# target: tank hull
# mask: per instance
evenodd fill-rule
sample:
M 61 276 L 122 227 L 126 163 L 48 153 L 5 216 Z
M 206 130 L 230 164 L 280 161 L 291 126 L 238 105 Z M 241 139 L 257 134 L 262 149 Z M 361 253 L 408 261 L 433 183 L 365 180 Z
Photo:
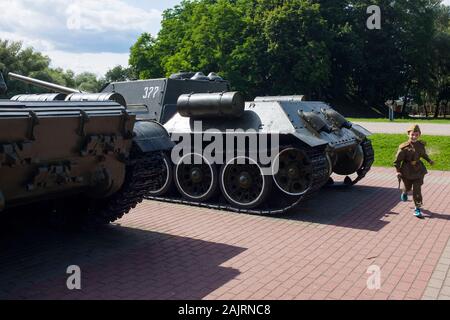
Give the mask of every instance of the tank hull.
M 70 215 L 72 223 L 76 217 L 79 222 L 89 222 L 108 223 L 120 217 L 140 202 L 158 177 L 155 165 L 159 160 L 163 149 L 151 148 L 149 143 L 143 144 L 144 138 L 138 142 L 148 147 L 146 151 L 135 140 L 136 116 L 127 112 L 124 106 L 112 101 L 96 102 L 45 101 L 40 102 L 0 100 L 0 212 L 36 203 L 35 209 L 53 210 L 59 216 Z
M 240 117 L 226 119 L 222 117 L 196 116 L 186 117 L 186 112 L 174 116 L 164 126 L 177 144 L 172 153 L 173 169 L 176 173 L 178 161 L 182 158 L 179 154 L 193 153 L 203 156 L 206 162 L 218 172 L 223 173 L 229 166 L 229 159 L 245 158 L 259 164 L 263 176 L 271 179 L 270 196 L 255 206 L 248 206 L 246 201 L 238 201 L 239 192 L 234 200 L 227 192 L 226 184 L 232 185 L 228 191 L 233 189 L 245 190 L 222 174 L 217 178 L 220 189 L 215 197 L 199 201 L 185 196 L 177 189 L 162 195 L 147 195 L 147 199 L 180 203 L 255 214 L 280 214 L 289 210 L 314 194 L 330 181 L 331 174 L 350 175 L 355 173 L 356 179 L 346 178 L 346 184 L 352 185 L 358 182 L 369 172 L 374 160 L 374 154 L 369 138 L 370 132 L 358 126 L 354 126 L 324 102 L 310 102 L 290 97 L 268 97 L 245 103 L 245 110 Z M 280 173 L 279 160 L 290 173 Z M 270 164 L 261 162 L 261 155 L 271 158 Z M 236 174 L 246 182 L 245 170 Z M 234 145 L 227 142 L 240 140 L 248 143 Z M 211 158 L 211 144 L 216 147 Z M 180 97 L 185 110 L 185 98 Z M 294 153 L 289 160 L 288 153 Z M 257 171 L 252 173 L 253 176 L 258 175 Z

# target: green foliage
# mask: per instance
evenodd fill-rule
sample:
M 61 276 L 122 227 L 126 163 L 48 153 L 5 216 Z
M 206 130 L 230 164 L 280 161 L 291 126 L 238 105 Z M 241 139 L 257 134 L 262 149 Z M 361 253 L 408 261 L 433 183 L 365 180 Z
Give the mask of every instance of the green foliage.
M 92 73 L 86 72 L 79 74 L 75 77 L 75 81 L 76 87 L 77 88 L 82 91 L 87 92 L 99 92 L 101 88 L 105 83 L 104 80 L 98 80 L 96 75 Z
M 144 33 L 132 48 L 129 63 L 139 78 L 158 77 L 181 71 L 215 71 L 230 81 L 234 88 L 243 91 L 249 99 L 256 95 L 303 94 L 338 104 L 351 104 L 367 110 L 372 107 L 383 107 L 386 100 L 406 96 L 424 100 L 434 99 L 445 96 L 449 73 L 449 9 L 436 0 L 221 0 L 183 0 L 181 4 L 164 12 L 161 30 L 156 38 Z M 367 7 L 374 4 L 380 5 L 382 14 L 382 30 L 370 30 L 366 27 Z
M 84 91 L 91 92 L 98 92 L 106 81 L 102 79 L 97 79 L 97 75 L 90 73 L 83 73 L 76 76 L 73 71 L 50 67 L 50 58 L 39 53 L 30 48 L 23 48 L 22 42 L 12 42 L 0 39 L 0 70 L 5 76 L 10 72 L 16 73 L 45 81 L 62 85 L 73 88 L 77 88 Z M 44 93 L 49 91 L 17 81 L 9 81 L 5 79 L 8 83 L 8 97 L 18 94 L 29 93 Z
M 375 134 L 370 137 L 372 141 L 375 152 L 375 166 L 393 167 L 393 163 L 399 145 L 407 140 L 406 134 Z M 450 171 L 450 136 L 436 136 L 422 135 L 421 140 L 425 141 L 428 154 L 435 162 L 435 166 L 430 166 L 425 160 L 424 163 L 429 169 Z
M 105 80 L 107 83 L 114 82 L 118 82 L 123 81 L 132 80 L 136 77 L 135 76 L 132 69 L 130 68 L 125 68 L 119 65 L 109 70 L 105 75 Z
M 137 75 L 141 79 L 152 78 L 156 78 L 161 77 L 163 71 L 161 67 L 161 61 L 162 57 L 158 55 L 158 51 L 154 38 L 153 39 L 149 33 L 143 33 L 136 42 L 131 49 L 129 62 L 132 67 L 132 72 Z

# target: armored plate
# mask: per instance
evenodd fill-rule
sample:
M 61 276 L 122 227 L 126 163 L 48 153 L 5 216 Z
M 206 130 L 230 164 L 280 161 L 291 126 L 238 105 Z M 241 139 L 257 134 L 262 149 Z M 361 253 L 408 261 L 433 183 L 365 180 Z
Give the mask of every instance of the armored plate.
M 111 83 L 102 90 L 102 92 L 116 92 L 121 94 L 126 100 L 129 111 L 137 115 L 138 119 L 155 120 L 164 123 L 172 117 L 176 112 L 176 106 L 178 98 L 181 94 L 193 93 L 222 92 L 230 90 L 228 81 L 213 81 L 182 79 L 171 79 L 163 78 L 161 79 L 143 80 Z
M 180 134 L 189 132 L 194 133 L 200 133 L 208 130 L 212 130 L 222 132 L 226 134 L 228 130 L 241 129 L 245 131 L 250 129 L 255 130 L 259 133 L 277 133 L 283 135 L 293 135 L 307 144 L 312 147 L 329 144 L 331 147 L 339 149 L 354 144 L 362 139 L 362 135 L 368 135 L 371 133 L 366 130 L 357 126 L 350 128 L 343 128 L 331 127 L 332 131 L 328 132 L 317 130 L 302 117 L 302 113 L 313 113 L 324 121 L 329 124 L 329 120 L 325 116 L 324 111 L 333 108 L 322 102 L 282 101 L 262 101 L 258 98 L 257 101 L 246 103 L 245 112 L 240 118 L 234 119 L 210 119 L 196 120 L 177 114 L 165 124 L 165 128 L 172 134 Z

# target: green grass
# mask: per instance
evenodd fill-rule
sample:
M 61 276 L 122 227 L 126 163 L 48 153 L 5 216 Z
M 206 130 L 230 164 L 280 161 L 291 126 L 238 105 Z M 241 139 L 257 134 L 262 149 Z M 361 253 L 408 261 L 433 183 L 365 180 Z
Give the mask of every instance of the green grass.
M 438 119 L 431 119 L 419 118 L 417 119 L 396 119 L 395 118 L 394 123 L 419 123 L 440 124 L 450 124 L 450 118 L 442 119 L 444 118 Z M 389 119 L 385 118 L 346 118 L 350 121 L 355 122 L 390 122 Z
M 375 166 L 388 167 L 393 167 L 393 163 L 399 145 L 407 140 L 406 134 L 375 134 L 370 137 L 373 144 L 375 152 Z M 435 161 L 435 166 L 430 166 L 424 159 L 423 161 L 427 168 L 433 170 L 437 170 L 450 171 L 450 136 L 436 136 L 422 135 L 421 140 L 426 142 L 426 149 L 431 159 Z

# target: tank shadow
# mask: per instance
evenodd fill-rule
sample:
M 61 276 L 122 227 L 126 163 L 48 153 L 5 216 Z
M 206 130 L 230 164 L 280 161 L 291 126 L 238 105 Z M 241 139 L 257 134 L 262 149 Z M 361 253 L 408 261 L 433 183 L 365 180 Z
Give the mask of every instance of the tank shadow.
M 156 299 L 200 299 L 237 276 L 240 271 L 219 265 L 246 250 L 245 248 L 152 232 L 112 225 L 95 230 L 65 232 L 46 226 L 44 222 L 32 218 L 24 226 L 24 221 L 16 220 L 2 223 L 3 227 L 0 237 L 0 299 Z M 66 273 L 69 265 L 78 265 L 81 270 L 81 290 L 67 290 L 67 279 L 72 275 Z
M 399 202 L 399 190 L 392 188 L 384 188 L 355 185 L 351 187 L 342 186 L 336 187 L 326 187 L 322 189 L 312 198 L 307 200 L 292 210 L 282 218 L 314 223 L 334 225 L 349 228 L 361 229 L 373 231 L 378 231 L 390 222 L 381 219 L 397 213 L 392 210 Z

